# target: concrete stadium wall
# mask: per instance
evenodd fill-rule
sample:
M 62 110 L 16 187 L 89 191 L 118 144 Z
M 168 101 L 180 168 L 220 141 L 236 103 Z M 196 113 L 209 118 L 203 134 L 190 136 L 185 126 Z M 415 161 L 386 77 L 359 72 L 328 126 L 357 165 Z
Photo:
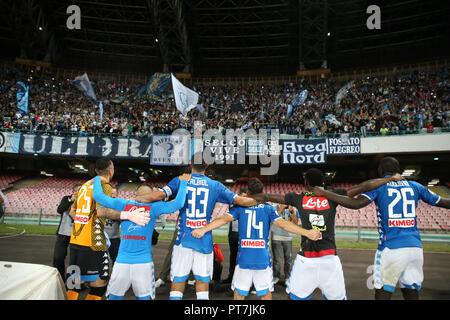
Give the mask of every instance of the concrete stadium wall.
M 361 138 L 361 154 L 388 153 L 400 153 L 423 152 L 431 152 L 450 151 L 450 133 L 443 133 L 439 134 L 412 134 L 410 135 L 366 137 Z

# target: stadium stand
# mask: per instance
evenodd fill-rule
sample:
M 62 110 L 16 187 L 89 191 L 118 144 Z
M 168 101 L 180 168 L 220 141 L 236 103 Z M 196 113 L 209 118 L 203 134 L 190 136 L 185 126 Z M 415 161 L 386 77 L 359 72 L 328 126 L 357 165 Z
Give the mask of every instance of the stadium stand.
M 24 187 L 6 194 L 9 204 L 6 211 L 6 215 L 19 214 L 28 214 L 35 215 L 39 214 L 42 208 L 42 214 L 46 216 L 57 216 L 56 209 L 62 197 L 70 193 L 73 185 L 79 183 L 84 183 L 87 179 L 78 179 L 50 177 L 39 183 L 29 186 Z M 357 211 L 338 206 L 336 220 L 336 227 L 356 227 L 359 219 L 360 227 L 377 228 L 377 218 L 375 205 L 372 204 Z M 446 209 L 437 207 L 432 207 L 420 201 L 417 209 L 418 225 L 421 230 L 450 230 L 450 216 L 446 213 Z M 301 192 L 307 190 L 302 184 L 286 183 L 273 183 L 265 183 L 264 192 L 271 193 L 276 193 Z M 119 197 L 130 198 L 134 196 L 135 189 L 138 184 L 131 184 L 126 188 L 115 180 L 111 183 L 118 188 L 118 193 Z M 218 203 L 213 214 L 213 219 L 222 215 L 230 209 L 228 205 Z M 238 181 L 230 188 L 234 192 L 238 192 L 240 188 L 246 187 L 246 183 Z M 332 184 L 334 188 L 339 187 L 347 188 L 355 184 L 353 182 Z M 8 175 L 0 175 L 0 181 L 10 181 L 9 180 L 20 176 Z M 167 216 L 167 221 L 175 221 L 178 215 L 178 211 Z M 165 185 L 167 181 L 149 182 L 149 186 L 161 185 Z
M 23 178 L 25 176 L 18 174 L 3 174 L 1 175 L 0 176 L 0 190 L 3 190 L 12 187 L 12 185 L 14 182 L 19 180 Z
M 67 135 L 104 134 L 128 136 L 148 136 L 154 134 L 169 134 L 178 128 L 193 129 L 194 120 L 204 121 L 206 128 L 240 128 L 247 124 L 249 128 L 278 128 L 282 134 L 299 134 L 307 136 L 333 135 L 343 133 L 356 133 L 364 135 L 396 134 L 422 132 L 438 132 L 450 128 L 449 108 L 447 103 L 449 66 L 445 64 L 435 71 L 403 73 L 377 77 L 371 76 L 356 80 L 338 107 L 334 100 L 340 88 L 348 82 L 325 78 L 316 83 L 300 82 L 258 86 L 247 83 L 237 87 L 196 84 L 193 89 L 200 93 L 199 102 L 209 113 L 203 113 L 196 109 L 189 112 L 189 120 L 179 116 L 173 100 L 167 93 L 158 100 L 145 100 L 135 99 L 137 92 L 145 84 L 126 81 L 114 81 L 106 78 L 95 81 L 96 94 L 99 101 L 104 101 L 103 121 L 100 121 L 99 114 L 91 102 L 74 87 L 71 79 L 63 78 L 46 69 L 38 70 L 34 68 L 24 69 L 3 65 L 0 71 L 0 85 L 3 89 L 0 98 L 0 127 L 4 130 L 20 130 Z M 29 115 L 22 116 L 11 107 L 16 101 L 15 84 L 19 79 L 30 84 L 30 98 Z M 308 89 L 308 98 L 301 108 L 295 108 L 291 116 L 287 116 L 288 107 L 299 90 Z M 261 106 L 265 106 L 264 112 L 261 118 Z

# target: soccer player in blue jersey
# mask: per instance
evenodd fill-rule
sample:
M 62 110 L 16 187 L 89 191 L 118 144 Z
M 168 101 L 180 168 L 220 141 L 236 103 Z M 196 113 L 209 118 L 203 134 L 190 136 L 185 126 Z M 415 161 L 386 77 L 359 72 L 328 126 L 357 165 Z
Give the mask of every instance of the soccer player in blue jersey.
M 305 236 L 314 241 L 318 239 L 321 235 L 320 231 L 314 229 L 306 230 L 291 222 L 283 219 L 278 215 L 273 206 L 266 204 L 261 204 L 247 208 L 234 205 L 230 212 L 216 219 L 203 228 L 192 231 L 192 235 L 197 238 L 201 238 L 208 232 L 234 220 L 238 220 L 239 226 L 239 246 L 236 265 L 231 287 L 234 292 L 234 300 L 244 300 L 253 284 L 259 297 L 263 300 L 271 300 L 273 288 L 273 276 L 271 258 L 269 248 L 269 243 L 270 225 L 273 224 L 289 232 L 300 235 Z M 248 186 L 249 195 L 254 194 L 260 194 L 263 190 L 263 183 L 257 178 L 249 179 Z
M 421 240 L 417 224 L 416 210 L 419 199 L 431 205 L 450 209 L 450 199 L 443 199 L 417 182 L 408 180 L 390 182 L 370 191 L 365 192 L 355 198 L 339 195 L 316 187 L 312 188 L 314 194 L 323 196 L 347 208 L 358 209 L 375 202 L 377 208 L 379 239 L 378 249 L 375 256 L 374 278 L 375 300 L 390 299 L 399 281 L 404 300 L 413 300 L 419 298 L 419 292 L 423 279 L 423 252 Z M 387 177 L 401 172 L 399 161 L 392 157 L 385 157 L 379 163 L 378 172 L 380 176 Z
M 162 214 L 168 214 L 176 211 L 184 206 L 186 195 L 187 182 L 190 178 L 190 174 L 185 174 L 179 177 L 179 193 L 173 202 L 168 203 L 162 202 L 144 203 L 140 203 L 134 200 L 128 200 L 121 198 L 112 198 L 105 195 L 101 187 L 100 177 L 95 177 L 94 182 L 93 197 L 96 202 L 106 207 L 119 211 L 125 211 L 132 212 L 141 208 L 145 208 L 145 211 L 149 211 L 150 216 L 150 220 L 144 227 L 133 222 L 126 220 L 122 221 L 121 226 L 121 241 L 118 254 L 108 286 L 106 294 L 110 300 L 122 300 L 127 290 L 132 286 L 135 295 L 137 300 L 145 300 L 154 299 L 155 295 L 154 267 L 152 259 L 151 248 L 152 236 L 156 219 Z M 142 186 L 138 191 L 138 195 L 147 193 L 152 190 L 147 186 L 148 192 Z
M 172 282 L 169 300 L 182 300 L 186 282 L 191 270 L 196 280 L 196 294 L 198 300 L 209 300 L 209 283 L 212 279 L 213 269 L 213 244 L 211 231 L 202 238 L 198 239 L 192 236 L 191 231 L 203 227 L 209 223 L 216 203 L 234 204 L 248 207 L 259 204 L 253 199 L 239 196 L 229 190 L 221 183 L 204 176 L 207 166 L 202 156 L 193 155 L 191 163 L 191 169 L 192 175 L 187 187 L 186 203 L 180 211 L 179 218 L 179 228 L 178 235 L 173 249 L 170 276 Z M 174 178 L 161 191 L 137 198 L 142 202 L 158 201 L 172 196 L 180 192 L 178 178 Z

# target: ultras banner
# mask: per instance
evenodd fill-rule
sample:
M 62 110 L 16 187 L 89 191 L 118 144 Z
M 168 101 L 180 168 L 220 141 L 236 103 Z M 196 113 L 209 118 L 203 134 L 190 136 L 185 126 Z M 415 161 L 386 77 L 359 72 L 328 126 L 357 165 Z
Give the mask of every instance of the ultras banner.
M 137 158 L 148 159 L 151 146 L 149 138 L 129 138 L 89 137 L 66 137 L 26 134 L 21 134 L 18 150 L 20 154 L 54 155 L 55 156 L 84 156 L 116 158 Z

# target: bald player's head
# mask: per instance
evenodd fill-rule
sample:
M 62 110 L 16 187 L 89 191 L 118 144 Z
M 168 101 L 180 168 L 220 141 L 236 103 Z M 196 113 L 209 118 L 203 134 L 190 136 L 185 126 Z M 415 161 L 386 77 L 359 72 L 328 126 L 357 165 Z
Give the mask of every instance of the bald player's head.
M 141 196 L 145 194 L 149 193 L 153 191 L 151 187 L 147 185 L 142 185 L 138 187 L 136 191 L 136 196 Z

